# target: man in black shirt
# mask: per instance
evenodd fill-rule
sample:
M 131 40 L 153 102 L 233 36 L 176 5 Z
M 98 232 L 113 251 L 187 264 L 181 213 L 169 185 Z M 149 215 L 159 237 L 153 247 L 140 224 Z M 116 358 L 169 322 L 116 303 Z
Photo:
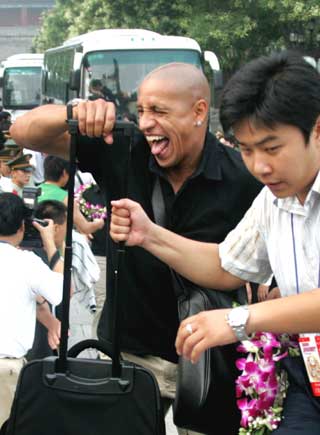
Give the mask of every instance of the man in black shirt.
M 210 95 L 208 82 L 200 70 L 190 64 L 167 64 L 150 73 L 140 85 L 138 99 L 139 127 L 132 149 L 130 167 L 126 167 L 128 148 L 127 143 L 110 134 L 115 118 L 114 105 L 102 100 L 77 102 L 72 115 L 79 120 L 80 138 L 78 149 L 79 168 L 92 173 L 100 186 L 106 192 L 107 201 L 122 198 L 125 192 L 124 186 L 128 179 L 127 196 L 140 203 L 150 218 L 154 220 L 152 201 L 155 182 L 159 180 L 165 206 L 165 225 L 177 233 L 195 240 L 220 243 L 237 223 L 248 208 L 261 187 L 248 173 L 238 152 L 221 144 L 207 130 Z M 178 324 L 177 304 L 169 268 L 147 252 L 140 248 L 133 247 L 126 250 L 124 271 L 121 277 L 120 330 L 121 350 L 125 353 L 125 357 L 152 369 L 157 376 L 166 410 L 174 400 L 177 356 L 174 345 Z M 51 105 L 36 109 L 19 118 L 11 132 L 17 143 L 52 153 L 67 154 L 69 138 L 65 121 L 65 108 Z M 236 407 L 234 382 L 236 375 L 234 347 L 220 354 L 225 366 L 224 374 L 213 372 L 217 398 L 216 410 L 212 410 L 216 427 L 220 423 L 225 427 L 218 435 L 232 435 L 238 433 L 239 413 Z M 109 239 L 108 244 L 107 284 L 108 298 L 103 310 L 98 329 L 98 338 L 111 342 L 110 332 L 113 315 L 115 251 L 117 246 Z M 240 298 L 246 290 L 242 289 L 235 293 L 227 293 L 226 298 Z M 215 304 L 215 291 L 209 290 L 208 294 Z M 179 430 L 180 434 L 193 433 Z

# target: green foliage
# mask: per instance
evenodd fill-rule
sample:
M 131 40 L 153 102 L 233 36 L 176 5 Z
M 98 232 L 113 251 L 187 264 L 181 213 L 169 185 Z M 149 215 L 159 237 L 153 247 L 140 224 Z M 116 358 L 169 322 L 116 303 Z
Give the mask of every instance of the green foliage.
M 74 0 L 56 0 L 56 6 L 44 16 L 42 29 L 34 42 L 34 48 L 39 52 L 60 44 L 69 37 L 89 31 L 102 28 L 142 28 L 156 31 L 163 34 L 184 35 L 197 39 L 203 49 L 211 50 L 216 53 L 227 76 L 245 62 L 253 58 L 276 49 L 280 49 L 288 46 L 290 32 L 300 30 L 305 31 L 306 26 L 314 16 L 320 21 L 320 7 L 319 0 L 198 0 L 194 2 L 186 0 L 119 0 L 84 0 L 80 3 Z

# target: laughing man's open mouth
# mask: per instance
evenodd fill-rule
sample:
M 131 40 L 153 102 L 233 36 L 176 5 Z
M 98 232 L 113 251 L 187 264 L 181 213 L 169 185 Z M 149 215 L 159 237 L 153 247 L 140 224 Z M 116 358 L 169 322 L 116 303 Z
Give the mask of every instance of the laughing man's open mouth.
M 146 138 L 150 146 L 152 154 L 156 156 L 158 156 L 167 148 L 169 141 L 168 137 L 157 135 L 148 135 L 150 136 L 146 136 Z

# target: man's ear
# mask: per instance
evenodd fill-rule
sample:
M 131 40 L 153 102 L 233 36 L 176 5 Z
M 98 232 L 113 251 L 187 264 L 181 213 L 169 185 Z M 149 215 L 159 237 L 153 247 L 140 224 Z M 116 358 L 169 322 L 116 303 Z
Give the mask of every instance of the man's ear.
M 209 105 L 208 107 L 208 102 L 204 99 L 200 99 L 198 100 L 197 100 L 194 106 L 194 110 L 197 120 L 199 120 L 202 122 L 204 122 L 208 115 Z
M 314 127 L 313 131 L 314 129 L 315 139 L 320 142 L 320 114 L 316 120 Z

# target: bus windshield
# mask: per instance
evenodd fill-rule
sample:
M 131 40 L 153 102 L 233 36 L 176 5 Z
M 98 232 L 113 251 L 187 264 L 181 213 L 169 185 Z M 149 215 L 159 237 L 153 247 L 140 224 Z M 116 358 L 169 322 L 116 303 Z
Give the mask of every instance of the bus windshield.
M 162 49 L 156 50 L 130 50 L 99 51 L 88 53 L 85 57 L 83 63 L 84 68 L 83 81 L 83 90 L 82 94 L 85 98 L 94 99 L 102 96 L 114 100 L 117 106 L 117 112 L 122 116 L 127 116 L 130 120 L 134 120 L 136 113 L 137 90 L 144 77 L 152 70 L 161 65 L 172 62 L 182 62 L 194 64 L 201 69 L 201 62 L 200 53 L 194 50 L 172 49 Z
M 3 84 L 3 106 L 7 109 L 30 109 L 40 105 L 41 83 L 41 67 L 10 67 L 5 69 Z

